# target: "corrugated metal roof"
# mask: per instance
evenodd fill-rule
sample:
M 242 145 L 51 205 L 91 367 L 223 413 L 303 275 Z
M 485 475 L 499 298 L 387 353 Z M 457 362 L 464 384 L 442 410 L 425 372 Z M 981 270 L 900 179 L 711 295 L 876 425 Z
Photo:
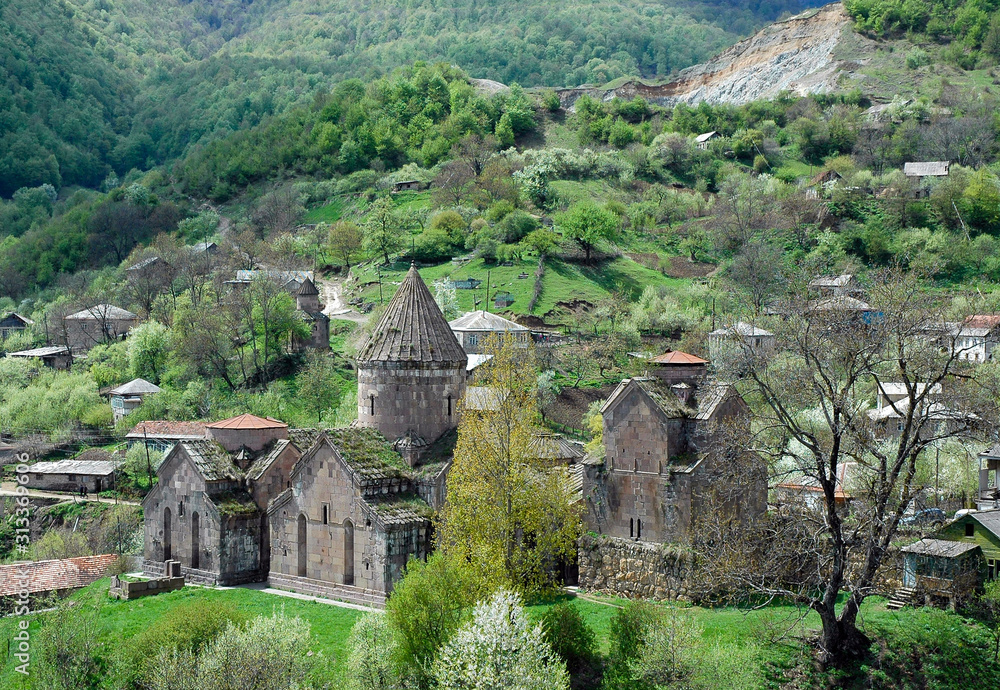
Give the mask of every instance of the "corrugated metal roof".
M 980 545 L 973 543 L 930 538 L 926 538 L 901 549 L 902 552 L 948 558 L 954 558 L 975 550 L 980 549 Z
M 809 284 L 810 287 L 817 288 L 840 288 L 844 287 L 850 283 L 854 277 L 852 274 L 843 274 L 838 276 L 825 276 L 814 279 Z
M 65 317 L 66 320 L 133 320 L 137 319 L 137 315 L 124 309 L 108 304 L 100 304 Z
M 414 266 L 411 266 L 400 286 L 357 358 L 360 367 L 373 362 L 408 362 L 439 363 L 466 366 L 467 357 L 440 309 Z
M 466 314 L 450 322 L 449 325 L 453 331 L 500 332 L 519 332 L 528 331 L 528 328 L 500 316 L 484 310 L 477 310 Z
M 69 348 L 62 346 L 50 346 L 15 352 L 7 353 L 8 357 L 40 358 L 49 356 L 70 354 Z
M 695 137 L 696 143 L 702 143 L 711 139 L 717 135 L 717 131 L 712 131 L 703 133 Z
M 489 354 L 469 354 L 466 368 L 467 372 L 470 372 L 493 358 L 493 355 Z
M 29 466 L 31 473 L 48 474 L 73 474 L 103 476 L 111 475 L 115 468 L 115 463 L 107 460 L 79 460 L 72 459 L 49 462 L 37 462 Z
M 947 176 L 949 173 L 950 162 L 946 161 L 934 161 L 932 162 L 913 162 L 905 163 L 903 169 L 904 175 L 913 177 L 936 176 Z
M 258 429 L 281 428 L 287 428 L 288 424 L 273 419 L 260 417 L 247 413 L 235 417 L 220 421 L 206 424 L 206 428 L 221 429 L 254 430 Z
M 537 459 L 546 460 L 575 461 L 585 456 L 582 445 L 571 442 L 559 435 L 545 432 L 536 432 L 532 440 L 532 448 Z
M 740 321 L 732 326 L 720 328 L 710 333 L 709 335 L 716 336 L 721 336 L 738 335 L 746 337 L 756 337 L 773 336 L 773 333 L 764 329 L 745 322 Z

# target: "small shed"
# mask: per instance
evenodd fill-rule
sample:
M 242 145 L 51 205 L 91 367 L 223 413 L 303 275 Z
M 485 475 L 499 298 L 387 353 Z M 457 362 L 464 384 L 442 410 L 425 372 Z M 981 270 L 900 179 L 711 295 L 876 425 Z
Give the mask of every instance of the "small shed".
M 981 547 L 986 566 L 986 579 L 993 579 L 1000 575 L 1000 510 L 989 510 L 969 513 L 946 525 L 935 534 L 935 538 L 974 544 Z
M 464 280 L 455 280 L 451 281 L 451 287 L 455 289 L 477 289 L 482 283 L 482 281 L 471 277 Z
M 416 191 L 420 189 L 420 181 L 416 180 L 406 180 L 393 183 L 392 189 L 393 193 L 396 193 L 404 191 Z
M 8 352 L 7 357 L 28 359 L 37 359 L 45 366 L 58 370 L 67 370 L 71 367 L 72 361 L 72 356 L 69 348 L 62 346 L 49 346 L 9 353 Z
M 110 401 L 113 414 L 113 418 L 116 423 L 141 405 L 146 396 L 162 391 L 159 387 L 141 378 L 137 378 L 110 391 Z
M 925 605 L 946 606 L 953 610 L 977 590 L 982 581 L 983 556 L 981 547 L 975 543 L 926 538 L 901 549 L 904 563 L 903 574 L 903 585 L 914 590 L 919 600 L 922 596 Z
M 494 302 L 496 308 L 509 308 L 516 301 L 510 292 L 501 292 L 495 295 Z
M 27 488 L 50 491 L 73 491 L 100 492 L 111 488 L 115 464 L 107 454 L 107 460 L 88 460 L 76 459 L 51 462 L 38 462 L 29 466 Z
M 740 321 L 732 325 L 714 330 L 708 336 L 710 356 L 712 360 L 718 361 L 739 354 L 769 355 L 774 352 L 776 340 L 775 335 L 767 330 L 746 322 Z

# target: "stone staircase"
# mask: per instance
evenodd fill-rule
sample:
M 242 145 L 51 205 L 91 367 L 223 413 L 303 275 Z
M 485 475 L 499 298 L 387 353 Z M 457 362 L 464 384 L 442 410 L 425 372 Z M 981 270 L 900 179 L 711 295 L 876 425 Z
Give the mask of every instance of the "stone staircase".
M 911 605 L 916 594 L 916 590 L 909 587 L 898 587 L 890 596 L 885 608 L 889 610 L 898 610 L 906 606 Z

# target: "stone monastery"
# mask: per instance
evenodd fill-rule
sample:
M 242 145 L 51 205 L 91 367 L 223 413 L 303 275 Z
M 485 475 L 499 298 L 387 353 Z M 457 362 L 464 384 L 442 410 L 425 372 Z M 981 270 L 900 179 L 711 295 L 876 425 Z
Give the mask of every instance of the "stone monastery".
M 443 503 L 445 475 L 454 445 L 458 402 L 465 393 L 467 356 L 415 268 L 411 268 L 358 357 L 358 419 L 350 428 L 325 431 L 288 429 L 282 422 L 246 415 L 206 425 L 205 439 L 182 441 L 173 446 L 157 472 L 159 482 L 143 501 L 145 520 L 145 572 L 161 576 L 165 560 L 178 560 L 188 581 L 223 585 L 266 580 L 270 586 L 381 606 L 410 556 L 425 557 L 430 545 L 431 514 Z
M 431 516 L 444 502 L 446 476 L 457 436 L 458 404 L 469 390 L 470 406 L 491 399 L 491 390 L 468 386 L 469 357 L 416 270 L 412 266 L 358 357 L 358 418 L 350 427 L 325 431 L 289 428 L 284 423 L 247 414 L 205 425 L 203 438 L 177 440 L 158 469 L 159 482 L 143 501 L 145 520 L 144 569 L 149 576 L 163 576 L 166 560 L 178 561 L 187 581 L 221 585 L 265 581 L 274 587 L 381 607 L 410 557 L 426 558 L 431 546 Z M 745 417 L 746 405 L 734 387 L 709 381 L 706 361 L 678 351 L 652 359 L 650 376 L 624 380 L 603 406 L 605 457 L 588 458 L 572 443 L 538 433 L 538 452 L 558 465 L 571 465 L 568 477 L 585 508 L 586 528 L 604 541 L 580 551 L 580 585 L 623 594 L 639 594 L 629 588 L 636 577 L 620 568 L 622 562 L 646 570 L 651 595 L 675 588 L 663 579 L 654 543 L 687 542 L 701 515 L 725 509 L 752 514 L 763 510 L 767 485 L 738 487 L 737 505 L 719 505 L 712 489 L 720 480 L 718 453 L 712 448 L 719 429 Z

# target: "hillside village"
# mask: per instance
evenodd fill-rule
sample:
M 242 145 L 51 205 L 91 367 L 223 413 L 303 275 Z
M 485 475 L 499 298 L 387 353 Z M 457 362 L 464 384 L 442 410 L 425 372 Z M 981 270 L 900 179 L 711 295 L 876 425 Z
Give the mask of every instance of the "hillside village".
M 925 12 L 879 0 L 840 2 L 783 17 L 736 44 L 699 19 L 698 45 L 719 54 L 662 70 L 630 48 L 574 66 L 572 84 L 558 83 L 553 41 L 524 75 L 527 88 L 452 63 L 385 58 L 385 68 L 331 79 L 350 67 L 327 62 L 308 97 L 272 101 L 266 110 L 248 95 L 230 125 L 165 126 L 173 121 L 137 101 L 152 135 L 106 136 L 107 161 L 69 133 L 37 140 L 38 149 L 0 186 L 0 625 L 10 652 L 0 666 L 0 688 L 957 688 L 1000 685 L 1000 14 L 966 3 L 931 3 Z M 218 8 L 246 55 L 212 53 L 306 94 L 303 71 L 319 53 L 304 43 L 299 66 L 278 64 L 276 38 L 260 34 L 271 10 Z M 154 69 L 123 31 L 81 4 L 74 17 L 140 88 L 168 78 L 166 38 L 143 40 L 164 62 Z M 275 52 L 254 69 L 247 36 Z M 207 68 L 188 54 L 190 79 Z

